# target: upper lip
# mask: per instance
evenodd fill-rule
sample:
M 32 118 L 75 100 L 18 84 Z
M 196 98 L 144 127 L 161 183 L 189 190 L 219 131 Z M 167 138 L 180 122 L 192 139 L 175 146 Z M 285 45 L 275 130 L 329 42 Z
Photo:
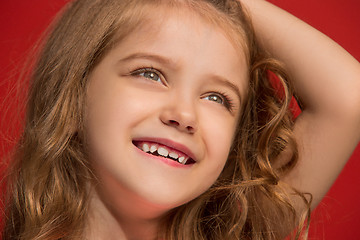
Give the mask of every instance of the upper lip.
M 192 159 L 192 160 L 197 161 L 195 155 L 189 148 L 182 144 L 168 139 L 162 138 L 146 137 L 142 137 L 144 138 L 139 138 L 133 139 L 133 141 L 138 142 L 142 141 L 149 142 L 157 143 L 171 148 L 183 153 Z

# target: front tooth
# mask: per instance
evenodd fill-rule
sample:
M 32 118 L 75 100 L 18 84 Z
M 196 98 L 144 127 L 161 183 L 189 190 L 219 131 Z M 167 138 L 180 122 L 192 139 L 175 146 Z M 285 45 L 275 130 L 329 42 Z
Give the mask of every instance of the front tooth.
M 166 148 L 159 147 L 157 151 L 159 155 L 166 157 L 167 157 L 169 153 L 168 150 L 164 149 Z
M 143 143 L 142 150 L 145 152 L 149 152 L 150 150 L 150 149 L 149 145 L 145 143 L 144 145 Z
M 185 157 L 183 156 L 181 157 L 177 160 L 181 163 L 183 163 L 183 162 L 185 159 Z
M 169 156 L 174 159 L 178 159 L 178 154 L 174 153 L 175 152 L 171 152 L 170 151 Z
M 157 150 L 157 147 L 154 145 L 153 144 L 150 148 L 150 152 L 153 153 Z

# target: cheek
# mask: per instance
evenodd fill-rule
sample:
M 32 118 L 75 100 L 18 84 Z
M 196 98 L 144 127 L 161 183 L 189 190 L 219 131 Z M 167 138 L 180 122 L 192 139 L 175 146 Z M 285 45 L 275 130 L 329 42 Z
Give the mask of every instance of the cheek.
M 123 110 L 120 105 L 119 107 L 116 102 L 111 100 L 113 99 L 109 98 L 107 99 L 98 99 L 92 103 L 89 104 L 87 118 L 87 130 L 88 136 L 90 140 L 94 140 L 98 139 L 102 141 L 110 140 L 115 137 L 117 132 L 121 131 L 120 127 L 123 125 L 123 118 L 121 117 Z
M 89 112 L 87 118 L 86 132 L 87 134 L 87 143 L 89 148 L 89 152 L 90 160 L 97 164 L 101 163 L 107 168 L 112 168 L 116 166 L 116 162 L 114 160 L 118 158 L 115 151 L 112 149 L 117 149 L 120 144 L 120 140 L 117 133 L 121 132 L 122 129 L 118 128 L 122 124 L 117 120 L 121 120 L 120 115 L 117 111 L 108 111 L 112 108 L 109 105 L 102 107 L 97 103 L 89 106 Z
M 204 135 L 203 137 L 206 144 L 207 152 L 207 156 L 211 162 L 210 163 L 213 167 L 213 173 L 219 175 L 223 168 L 227 160 L 230 149 L 232 144 L 235 131 L 236 127 L 236 118 L 226 113 L 224 114 L 214 114 L 209 117 L 202 119 L 205 122 L 202 125 L 202 132 Z M 205 114 L 206 116 L 210 116 L 209 114 Z
M 90 149 L 94 155 L 92 156 L 106 156 L 112 159 L 117 157 L 118 151 L 113 150 L 122 147 L 128 147 L 128 145 L 132 136 L 132 130 L 138 123 L 142 121 L 154 112 L 155 104 L 151 101 L 148 100 L 153 98 L 144 92 L 139 93 L 138 89 L 118 84 L 114 84 L 105 88 L 104 86 L 93 86 L 91 94 L 88 103 L 86 122 L 87 137 Z
M 95 95 L 90 99 L 88 107 L 88 114 L 87 118 L 90 131 L 93 129 L 98 129 L 105 128 L 102 130 L 108 129 L 109 134 L 114 133 L 111 129 L 115 130 L 120 128 L 122 129 L 131 127 L 131 122 L 134 122 L 143 111 L 144 109 L 144 99 L 139 98 L 139 94 L 120 87 L 111 87 L 112 91 L 101 92 Z M 131 119 L 125 116 L 132 116 Z M 132 121 L 129 120 L 133 119 Z
M 108 159 L 114 159 L 116 152 L 112 149 L 117 149 L 123 144 L 124 140 L 122 136 L 124 136 L 126 128 L 124 127 L 130 124 L 124 116 L 131 113 L 127 112 L 132 109 L 126 106 L 126 96 L 113 86 L 112 88 L 107 88 L 100 86 L 94 86 L 91 93 L 88 102 L 86 120 L 86 125 L 87 139 L 92 158 L 97 159 Z

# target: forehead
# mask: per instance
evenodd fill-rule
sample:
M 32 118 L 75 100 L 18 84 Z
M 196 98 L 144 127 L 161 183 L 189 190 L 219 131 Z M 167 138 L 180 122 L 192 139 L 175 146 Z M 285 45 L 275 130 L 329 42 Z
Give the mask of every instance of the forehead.
M 155 16 L 147 16 L 141 24 L 121 41 L 119 43 L 120 47 L 126 45 L 125 51 L 135 49 L 137 46 L 141 51 L 141 48 L 151 49 L 171 55 L 177 49 L 181 49 L 181 51 L 186 51 L 191 48 L 195 48 L 199 50 L 199 54 L 207 48 L 213 48 L 213 52 L 217 52 L 220 57 L 227 54 L 232 56 L 235 59 L 242 58 L 246 55 L 244 49 L 241 44 L 236 43 L 240 41 L 235 42 L 235 37 L 231 39 L 225 30 L 205 20 L 200 16 L 192 12 L 184 11 L 169 11 L 157 8 Z
M 132 7 L 129 8 L 125 17 L 124 16 L 125 21 L 120 20 L 117 27 L 117 33 L 112 41 L 114 46 L 126 37 L 130 33 L 135 31 L 145 26 L 150 29 L 153 24 L 153 30 L 156 29 L 170 17 L 175 17 L 192 20 L 200 17 L 202 21 L 223 32 L 224 36 L 232 43 L 235 49 L 243 54 L 249 63 L 249 47 L 247 36 L 245 31 L 242 27 L 241 21 L 236 21 L 233 16 L 229 16 L 206 1 L 180 0 L 138 0 L 133 2 Z
M 234 22 L 232 17 L 217 9 L 211 4 L 205 1 L 179 1 L 181 4 L 175 6 L 163 5 L 159 8 L 163 10 L 164 15 L 169 14 L 178 15 L 179 17 L 183 17 L 191 19 L 199 18 L 205 23 L 222 32 L 227 39 L 229 41 L 233 44 L 234 48 L 239 51 L 244 53 L 247 58 L 248 53 L 246 33 L 239 22 Z M 191 4 L 187 3 L 191 2 Z

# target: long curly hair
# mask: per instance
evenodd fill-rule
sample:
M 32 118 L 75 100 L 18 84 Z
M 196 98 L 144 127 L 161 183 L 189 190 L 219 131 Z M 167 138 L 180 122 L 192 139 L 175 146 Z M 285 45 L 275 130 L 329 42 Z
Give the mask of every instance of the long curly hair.
M 184 239 L 241 239 L 264 240 L 281 239 L 292 231 L 294 238 L 298 239 L 309 218 L 309 202 L 305 196 L 281 181 L 281 177 L 290 171 L 297 162 L 297 146 L 292 136 L 293 118 L 289 109 L 290 100 L 293 95 L 291 84 L 281 63 L 270 57 L 258 43 L 249 16 L 238 0 L 74 0 L 66 6 L 50 29 L 31 77 L 24 131 L 19 142 L 10 168 L 5 226 L 2 235 L 3 239 L 39 240 L 60 239 L 81 239 L 85 225 L 89 204 L 89 184 L 94 178 L 84 142 L 84 115 L 86 104 L 86 91 L 89 75 L 96 65 L 120 40 L 140 26 L 148 9 L 161 4 L 171 7 L 185 7 L 224 30 L 227 35 L 244 49 L 249 67 L 249 87 L 236 132 L 235 139 L 226 164 L 218 179 L 210 189 L 195 199 L 170 211 L 164 218 L 158 236 L 167 240 Z M 276 89 L 270 78 L 270 74 L 275 74 L 281 87 Z M 303 203 L 301 207 L 293 205 L 296 197 Z M 287 161 L 278 160 L 285 154 Z

